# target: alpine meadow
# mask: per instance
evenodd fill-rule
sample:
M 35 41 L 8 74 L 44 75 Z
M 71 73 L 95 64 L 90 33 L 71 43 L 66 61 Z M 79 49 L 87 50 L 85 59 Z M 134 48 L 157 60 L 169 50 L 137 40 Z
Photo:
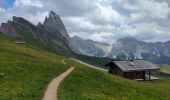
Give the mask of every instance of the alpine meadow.
M 48 0 L 1 0 L 0 3 L 0 82 L 0 100 L 170 100 L 170 16 L 170 2 L 167 0 L 98 0 Z

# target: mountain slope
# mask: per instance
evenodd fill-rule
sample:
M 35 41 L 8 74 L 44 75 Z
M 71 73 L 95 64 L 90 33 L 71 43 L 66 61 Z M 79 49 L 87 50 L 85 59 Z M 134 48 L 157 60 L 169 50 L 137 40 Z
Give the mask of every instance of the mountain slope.
M 95 64 L 99 61 L 100 63 L 97 64 L 99 66 L 104 66 L 104 63 L 101 63 L 100 61 L 105 61 L 106 64 L 110 59 L 104 58 L 90 57 L 79 54 L 73 52 L 72 47 L 71 41 L 69 36 L 62 21 L 58 15 L 51 11 L 48 18 L 47 16 L 43 24 L 40 23 L 36 26 L 31 23 L 25 19 L 20 17 L 16 17 L 14 16 L 12 21 L 8 21 L 7 23 L 2 23 L 0 27 L 0 31 L 4 33 L 8 37 L 13 39 L 13 42 L 25 42 L 27 43 L 23 44 L 31 47 L 38 48 L 55 53 L 59 55 L 70 56 L 75 57 L 81 60 L 86 61 L 92 64 Z M 96 61 L 90 60 L 88 59 L 97 59 Z
M 170 100 L 169 96 L 170 86 L 169 88 L 170 81 L 166 79 L 163 79 L 156 81 L 146 83 L 129 80 L 114 76 L 104 72 L 92 69 L 66 57 L 58 56 L 54 54 L 32 46 L 31 47 L 25 44 L 17 44 L 13 42 L 13 40 L 6 37 L 2 34 L 0 34 L 0 84 L 0 99 L 5 100 L 39 100 L 42 98 L 47 85 L 52 79 L 60 74 L 69 68 L 68 65 L 73 67 L 74 65 L 75 69 L 71 75 L 64 80 L 61 84 L 58 91 L 60 100 L 87 100 L 85 99 L 111 100 L 115 99 L 118 100 L 122 99 L 131 100 L 144 99 L 148 100 L 153 99 L 158 100 L 162 99 L 163 100 Z M 65 59 L 67 65 L 65 65 L 61 62 Z
M 53 21 L 51 26 L 48 27 L 47 28 L 47 24 L 45 24 L 47 19 L 45 20 L 44 25 L 43 24 L 41 28 L 40 25 L 36 26 L 31 23 L 28 21 L 20 17 L 13 17 L 13 21 L 9 21 L 6 23 L 2 23 L 0 29 L 1 32 L 5 33 L 5 35 L 6 35 L 13 38 L 16 41 L 24 41 L 28 44 L 34 45 L 43 49 L 59 53 L 60 54 L 71 55 L 72 52 L 70 43 L 69 42 L 69 37 L 63 24 L 61 18 L 60 20 L 59 16 L 55 15 L 54 16 L 54 12 L 50 12 L 48 20 L 52 20 Z M 49 28 L 53 25 L 59 25 L 54 27 L 58 27 L 57 29 L 53 31 L 48 31 L 51 29 Z M 63 26 L 64 31 L 59 31 L 60 27 L 61 29 Z M 57 18 L 56 18 L 54 17 L 57 16 Z M 59 21 L 60 23 L 57 22 Z
M 58 14 L 57 16 L 55 13 L 56 12 L 50 11 L 49 16 L 50 17 L 46 17 L 42 25 L 40 22 L 37 26 L 42 29 L 44 29 L 49 32 L 54 33 L 58 36 L 62 38 L 63 39 L 63 43 L 64 42 L 70 47 L 71 47 L 70 38 L 64 25 L 64 24 Z
M 114 44 L 110 46 L 109 44 L 97 42 L 90 40 L 83 40 L 82 38 L 74 37 L 72 39 L 73 46 L 75 51 L 84 54 L 89 55 L 89 54 L 102 57 L 107 57 L 121 59 L 147 59 L 155 63 L 165 63 L 169 64 L 170 58 L 170 41 L 165 42 L 163 43 L 159 42 L 153 43 L 149 43 L 135 39 L 130 37 L 126 37 L 118 39 Z
M 165 45 L 170 45 L 167 43 L 160 43 L 162 42 L 156 43 L 149 43 L 142 41 L 137 40 L 133 38 L 127 37 L 125 38 L 119 39 L 114 45 L 110 54 L 110 57 L 112 57 L 124 59 L 132 58 L 133 59 L 148 59 L 153 62 L 156 63 L 170 63 L 169 60 L 170 62 L 170 56 L 167 54 L 170 52 L 166 50 L 169 50 L 169 47 Z
M 55 34 L 60 34 L 62 36 L 68 41 L 70 40 L 70 38 L 64 25 L 60 17 L 58 16 L 60 15 L 56 15 L 53 11 L 51 11 L 48 18 L 46 17 L 44 22 L 43 22 L 42 26 L 44 26 L 44 28 L 50 32 L 57 33 Z
M 73 47 L 74 51 L 78 53 L 89 54 L 87 55 L 96 56 L 103 57 L 107 56 L 110 51 L 111 53 L 112 45 L 106 43 L 102 43 L 90 40 L 83 40 L 82 38 L 75 36 L 76 37 L 72 37 L 71 40 Z
M 62 61 L 65 58 L 61 56 L 58 56 L 54 54 L 42 50 L 35 47 L 28 47 L 27 45 L 21 44 L 17 44 L 13 43 L 13 40 L 12 40 L 0 33 L 0 100 L 41 100 L 41 97 L 42 98 L 47 85 L 52 79 L 60 74 L 69 68 L 68 66 L 63 64 Z

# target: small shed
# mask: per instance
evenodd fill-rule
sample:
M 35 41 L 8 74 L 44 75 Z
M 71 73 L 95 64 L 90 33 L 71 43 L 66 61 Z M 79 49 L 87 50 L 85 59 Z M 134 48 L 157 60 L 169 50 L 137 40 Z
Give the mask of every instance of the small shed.
M 111 74 L 120 76 L 128 79 L 141 80 L 151 80 L 158 79 L 158 78 L 151 76 L 151 72 L 158 71 L 161 69 L 154 64 L 146 60 L 142 60 L 144 59 L 140 60 L 122 60 L 112 61 L 105 65 L 105 66 L 109 66 L 110 67 L 109 72 Z
M 26 44 L 26 42 L 24 41 L 15 41 L 16 44 Z

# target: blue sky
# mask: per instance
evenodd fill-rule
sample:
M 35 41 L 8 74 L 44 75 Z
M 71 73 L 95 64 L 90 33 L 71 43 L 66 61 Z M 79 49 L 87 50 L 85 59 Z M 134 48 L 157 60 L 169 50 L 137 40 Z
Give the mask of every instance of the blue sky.
M 15 1 L 16 0 L 3 0 L 5 1 L 4 4 L 4 8 L 7 9 L 13 6 L 13 5 Z
M 6 2 L 6 8 L 8 8 L 12 7 L 15 1 L 16 0 L 5 0 Z
M 170 40 L 170 0 L 0 0 L 0 23 L 5 22 L 8 20 L 12 20 L 12 16 L 16 16 L 25 18 L 35 25 L 39 22 L 43 22 L 45 18 L 52 9 L 55 12 L 60 16 L 63 21 L 70 36 L 78 36 L 87 39 L 92 39 L 96 41 L 113 43 L 118 39 L 122 37 L 127 36 L 133 37 L 138 39 L 151 42 L 162 41 L 162 42 Z

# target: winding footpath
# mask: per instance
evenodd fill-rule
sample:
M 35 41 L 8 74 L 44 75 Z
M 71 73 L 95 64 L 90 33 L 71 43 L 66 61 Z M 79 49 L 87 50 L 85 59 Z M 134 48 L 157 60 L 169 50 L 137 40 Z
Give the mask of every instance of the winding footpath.
M 107 71 L 105 72 L 109 71 L 106 69 L 97 67 L 86 63 L 76 59 L 72 58 L 69 59 L 71 59 L 85 65 L 91 68 L 103 71 Z
M 61 74 L 52 80 L 49 84 L 46 91 L 45 92 L 44 96 L 42 100 L 58 100 L 58 95 L 57 97 L 58 92 L 57 94 L 58 88 L 60 84 L 64 79 L 65 78 L 73 71 L 75 67 L 72 67 L 70 68 L 66 71 Z M 76 59 L 72 58 L 69 59 L 71 59 L 87 66 L 91 68 L 103 71 L 108 71 L 105 69 L 94 66 L 91 65 Z M 61 61 L 63 62 L 61 63 L 66 64 L 65 61 L 67 59 L 65 59 Z
M 65 78 L 73 71 L 75 67 L 72 67 L 70 68 L 66 71 L 52 80 L 49 84 L 46 91 L 45 92 L 44 96 L 42 100 L 58 100 L 57 91 L 60 84 L 64 79 Z M 66 64 L 64 61 L 63 59 L 63 63 Z

